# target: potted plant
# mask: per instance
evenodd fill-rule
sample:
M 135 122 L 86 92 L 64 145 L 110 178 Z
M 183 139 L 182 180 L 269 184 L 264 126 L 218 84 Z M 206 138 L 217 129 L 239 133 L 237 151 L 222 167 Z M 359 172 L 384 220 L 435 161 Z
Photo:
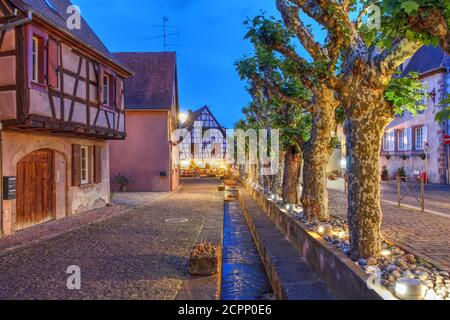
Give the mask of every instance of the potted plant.
M 389 173 L 386 166 L 383 166 L 382 173 L 381 172 L 381 177 L 382 181 L 389 181 Z
M 396 174 L 397 178 L 400 178 L 400 180 L 405 181 L 406 181 L 406 172 L 404 167 L 400 167 L 397 171 Z
M 329 180 L 333 181 L 337 180 L 337 175 L 334 173 L 330 173 L 328 177 Z
M 128 178 L 124 176 L 119 173 L 119 174 L 114 177 L 114 181 L 118 186 L 119 184 L 120 191 L 125 192 L 127 191 L 128 183 L 129 185 L 129 180 Z
M 422 153 L 419 155 L 422 160 L 426 160 L 427 156 L 425 153 Z
M 189 272 L 191 275 L 202 276 L 208 276 L 216 274 L 218 270 L 220 255 L 220 246 L 212 244 L 208 242 L 202 242 L 194 247 L 190 257 L 189 264 Z

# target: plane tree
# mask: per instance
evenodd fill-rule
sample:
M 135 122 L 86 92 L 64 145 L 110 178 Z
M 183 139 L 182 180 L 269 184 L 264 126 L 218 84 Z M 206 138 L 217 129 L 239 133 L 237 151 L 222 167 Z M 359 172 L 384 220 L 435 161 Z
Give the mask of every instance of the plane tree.
M 292 77 L 297 78 L 309 91 L 311 95 L 311 103 L 307 106 L 307 110 L 312 116 L 312 128 L 310 137 L 304 147 L 303 190 L 301 200 L 305 215 L 309 218 L 325 221 L 329 219 L 327 183 L 327 167 L 331 154 L 334 140 L 333 133 L 336 128 L 336 112 L 339 105 L 334 89 L 338 67 L 338 50 L 339 42 L 334 42 L 332 32 L 322 45 L 315 40 L 310 29 L 302 23 L 295 23 L 290 17 L 283 15 L 286 21 L 285 25 L 272 17 L 268 18 L 260 15 L 246 22 L 249 29 L 246 38 L 250 40 L 256 48 L 263 48 L 267 51 L 281 55 L 286 59 L 284 71 Z M 303 57 L 301 51 L 297 47 L 297 41 L 306 50 L 308 57 Z M 282 99 L 286 96 L 278 91 Z M 272 87 L 273 91 L 277 91 L 278 87 Z
M 304 143 L 309 139 L 311 128 L 311 118 L 307 110 L 309 103 L 310 93 L 297 78 L 291 76 L 283 70 L 289 67 L 290 61 L 278 57 L 272 52 L 257 46 L 254 56 L 247 56 L 237 62 L 236 67 L 242 79 L 248 81 L 248 89 L 251 94 L 256 105 L 264 104 L 267 108 L 252 110 L 257 113 L 263 110 L 269 110 L 267 117 L 269 130 L 275 129 L 279 130 L 281 152 L 284 156 L 283 164 L 284 164 L 282 184 L 282 197 L 285 202 L 296 204 L 298 200 L 298 187 L 302 164 Z M 244 110 L 244 115 L 248 116 L 248 110 Z
M 381 221 L 379 160 L 381 141 L 385 127 L 393 118 L 398 108 L 386 97 L 393 79 L 397 76 L 398 67 L 415 53 L 426 42 L 423 36 L 410 37 L 411 33 L 420 34 L 412 29 L 407 33 L 389 31 L 389 26 L 399 20 L 399 11 L 382 11 L 382 21 L 380 29 L 369 29 L 363 22 L 367 7 L 371 4 L 367 1 L 345 0 L 276 0 L 277 9 L 281 12 L 285 26 L 292 30 L 298 30 L 297 34 L 304 47 L 321 48 L 332 56 L 339 56 L 339 70 L 329 70 L 333 77 L 330 83 L 339 98 L 339 102 L 344 111 L 346 119 L 344 129 L 346 135 L 348 184 L 348 218 L 352 258 L 379 257 L 381 252 Z M 328 46 L 324 49 L 302 19 L 306 16 L 327 32 Z M 427 1 L 427 10 L 442 8 L 439 1 Z M 388 9 L 389 1 L 379 1 L 382 10 Z M 403 6 L 399 10 L 408 11 L 404 1 L 400 1 Z

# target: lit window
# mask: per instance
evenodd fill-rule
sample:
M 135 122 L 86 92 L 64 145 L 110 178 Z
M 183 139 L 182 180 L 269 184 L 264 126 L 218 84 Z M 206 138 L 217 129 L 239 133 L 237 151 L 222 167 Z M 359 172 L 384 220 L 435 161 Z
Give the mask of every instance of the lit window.
M 88 184 L 89 182 L 89 148 L 86 146 L 82 146 L 81 149 L 81 183 L 84 184 Z

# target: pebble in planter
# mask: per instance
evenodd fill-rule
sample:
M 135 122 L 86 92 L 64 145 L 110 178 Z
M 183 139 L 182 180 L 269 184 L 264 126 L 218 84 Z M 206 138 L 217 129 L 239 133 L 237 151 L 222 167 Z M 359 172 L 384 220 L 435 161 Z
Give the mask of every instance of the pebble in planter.
M 193 251 L 192 251 L 189 263 L 189 272 L 191 275 L 204 276 L 209 276 L 214 275 L 218 272 L 219 258 L 219 246 L 211 244 L 207 242 L 204 242 L 194 247 Z

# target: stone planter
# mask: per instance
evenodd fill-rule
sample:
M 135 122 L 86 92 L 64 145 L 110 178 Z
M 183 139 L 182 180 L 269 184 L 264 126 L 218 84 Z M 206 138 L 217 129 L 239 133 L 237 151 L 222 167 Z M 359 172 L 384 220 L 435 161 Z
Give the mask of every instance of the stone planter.
M 219 259 L 220 259 L 219 250 L 218 246 L 206 245 L 207 249 L 205 250 L 205 244 L 201 244 L 195 247 L 190 257 L 189 266 L 189 274 L 197 276 L 209 276 L 214 275 L 218 273 Z

